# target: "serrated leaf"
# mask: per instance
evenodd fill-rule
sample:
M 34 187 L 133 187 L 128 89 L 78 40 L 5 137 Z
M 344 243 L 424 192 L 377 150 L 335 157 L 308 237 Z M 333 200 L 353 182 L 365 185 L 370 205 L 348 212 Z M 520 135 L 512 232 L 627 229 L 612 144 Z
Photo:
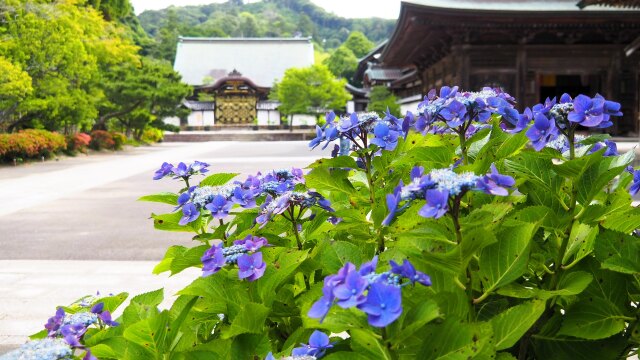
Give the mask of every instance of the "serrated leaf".
M 431 300 L 427 300 L 418 304 L 409 310 L 404 318 L 403 322 L 407 324 L 397 335 L 390 339 L 391 343 L 400 345 L 408 338 L 416 334 L 416 332 L 428 323 L 441 316 L 437 303 Z
M 173 205 L 177 205 L 177 201 L 179 195 L 174 193 L 168 192 L 164 192 L 160 193 L 139 197 L 138 201 L 156 202 L 163 203 Z
M 320 168 L 318 167 L 327 168 L 340 168 L 360 170 L 356 162 L 352 157 L 348 156 L 338 156 L 334 158 L 324 158 L 317 160 L 308 166 L 306 168 Z
M 603 227 L 623 233 L 629 233 L 636 229 L 640 228 L 640 208 L 633 208 L 624 212 L 620 212 L 611 214 L 607 216 L 605 220 L 601 223 Z
M 168 248 L 162 261 L 155 266 L 152 273 L 155 274 L 160 274 L 167 271 L 171 271 L 171 264 L 174 258 L 182 254 L 188 250 L 185 246 L 175 245 Z
M 351 340 L 351 346 L 354 351 L 355 352 L 364 356 L 369 359 L 374 359 L 391 360 L 392 358 L 387 349 L 380 341 L 377 336 L 370 331 L 366 331 L 354 329 L 349 332 Z
M 640 274 L 640 238 L 626 234 L 610 231 L 606 231 L 595 240 L 595 254 L 597 259 L 601 261 L 602 268 L 622 273 L 631 274 Z
M 278 257 L 277 262 L 278 268 L 276 269 L 272 264 L 268 264 L 267 269 L 265 273 L 258 283 L 258 291 L 264 304 L 270 305 L 276 297 L 278 290 L 284 281 L 294 273 L 298 267 L 307 259 L 308 253 L 307 249 L 303 251 L 297 250 L 290 250 L 281 253 Z
M 238 173 L 217 173 L 208 176 L 203 179 L 199 184 L 199 186 L 219 186 L 227 184 L 227 183 L 238 175 Z
M 558 334 L 563 335 L 592 340 L 605 339 L 622 331 L 625 326 L 624 316 L 617 306 L 604 299 L 598 298 L 593 298 L 588 301 L 584 301 L 575 305 L 567 311 Z
M 424 334 L 424 338 L 429 340 L 424 342 L 419 354 L 429 354 L 428 359 L 433 360 L 461 360 L 475 357 L 482 352 L 485 346 L 492 346 L 491 342 L 492 332 L 491 326 L 486 323 L 469 323 L 452 318 L 447 318 L 442 324 L 429 324 L 426 328 Z
M 493 333 L 495 338 L 495 350 L 501 350 L 508 349 L 517 343 L 518 341 L 537 320 L 541 316 L 545 309 L 545 301 L 539 300 L 534 300 L 515 306 L 496 316 L 489 321 L 493 329 Z
M 519 278 L 526 270 L 529 252 L 529 243 L 539 224 L 526 223 L 522 222 L 520 226 L 515 226 L 503 227 L 497 236 L 498 242 L 483 249 L 480 255 L 479 264 L 480 268 L 479 272 L 484 288 L 485 295 L 489 293 L 495 289 L 507 284 Z
M 201 218 L 184 226 L 179 224 L 179 222 L 183 215 L 181 210 L 173 213 L 165 214 L 159 214 L 161 215 L 153 214 L 151 216 L 154 221 L 154 228 L 158 230 L 168 231 L 187 232 L 193 232 L 199 229 L 200 220 Z
M 165 338 L 169 315 L 167 310 L 128 326 L 124 331 L 123 337 L 129 341 L 144 348 L 148 352 L 156 356 L 164 354 L 165 350 Z
M 349 172 L 342 170 L 335 170 L 329 171 L 328 169 L 320 168 L 315 168 L 305 176 L 305 182 L 308 187 L 318 190 L 335 191 L 351 195 L 357 194 L 354 187 L 347 178 Z
M 563 264 L 566 264 L 571 257 L 575 255 L 574 261 L 578 261 L 588 255 L 593 251 L 594 243 L 599 231 L 598 226 L 591 226 L 579 223 L 575 221 L 570 233 L 569 242 L 563 260 Z
M 265 321 L 271 309 L 261 304 L 255 303 L 246 303 L 238 314 L 233 320 L 230 327 L 222 333 L 222 338 L 227 339 L 246 333 L 258 334 L 262 333 L 265 326 Z

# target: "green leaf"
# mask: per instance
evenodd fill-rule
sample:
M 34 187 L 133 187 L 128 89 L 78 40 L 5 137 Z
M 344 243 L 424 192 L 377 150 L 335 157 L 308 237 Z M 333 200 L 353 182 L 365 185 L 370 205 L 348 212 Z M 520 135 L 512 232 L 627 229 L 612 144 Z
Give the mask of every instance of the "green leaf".
M 173 205 L 177 205 L 177 201 L 179 195 L 174 193 L 168 192 L 164 192 L 156 194 L 143 196 L 138 199 L 138 201 L 156 202 L 168 204 Z
M 419 354 L 429 354 L 427 359 L 434 360 L 457 360 L 472 359 L 483 351 L 486 346 L 492 347 L 492 330 L 490 325 L 486 323 L 469 323 L 452 318 L 447 318 L 442 324 L 428 324 L 423 334 L 423 338 L 428 340 L 424 342 Z
M 604 299 L 598 298 L 593 298 L 588 301 L 584 301 L 576 304 L 566 312 L 563 322 L 558 335 L 564 335 L 593 340 L 604 339 L 620 332 L 625 328 L 625 318 L 617 306 Z
M 432 167 L 437 168 L 449 166 L 452 162 L 453 156 L 454 155 L 450 148 L 442 146 L 444 147 L 418 147 L 410 150 L 402 156 L 396 158 L 391 162 L 391 166 L 397 167 L 406 166 L 413 166 L 417 164 L 428 163 L 433 164 Z
M 495 360 L 516 360 L 518 359 L 509 353 L 503 352 L 500 353 L 497 353 L 496 356 Z
M 265 325 L 265 321 L 271 309 L 261 304 L 255 303 L 246 303 L 238 314 L 233 320 L 230 327 L 222 333 L 222 339 L 228 339 L 239 335 L 248 333 L 259 334 L 263 332 Z
M 537 320 L 541 316 L 545 309 L 545 301 L 539 300 L 526 302 L 509 309 L 492 318 L 489 322 L 492 326 L 495 339 L 495 350 L 501 350 L 508 349 L 517 343 L 518 341 Z
M 371 331 L 352 329 L 349 333 L 351 341 L 351 348 L 357 353 L 364 356 L 368 359 L 376 359 L 391 360 L 392 358 L 387 349 L 381 342 L 378 336 L 373 334 Z
M 329 242 L 328 240 L 323 240 L 316 248 L 314 252 L 318 251 L 318 261 L 320 261 L 326 274 L 336 273 L 347 261 L 358 265 L 362 263 L 362 249 L 357 245 L 344 241 Z
M 199 219 L 184 226 L 179 224 L 179 222 L 183 215 L 181 211 L 172 213 L 157 215 L 152 213 L 151 216 L 154 220 L 154 228 L 158 230 L 168 231 L 189 232 L 193 232 L 199 230 L 200 218 Z
M 165 353 L 165 339 L 169 316 L 168 311 L 164 311 L 129 326 L 124 330 L 123 337 L 128 340 L 142 347 L 147 351 L 154 355 L 160 355 Z
M 238 173 L 217 173 L 208 176 L 202 180 L 199 184 L 199 186 L 219 186 L 227 184 L 227 183 L 238 175 Z
M 315 168 L 305 176 L 305 182 L 308 187 L 316 189 L 316 190 L 335 191 L 351 195 L 355 195 L 357 194 L 354 187 L 348 179 L 348 171 L 340 170 L 335 170 L 329 171 L 328 169 L 320 168 Z
M 594 341 L 551 335 L 533 335 L 535 350 L 535 358 L 549 360 L 565 360 L 569 359 L 574 360 L 615 360 L 620 359 L 620 355 L 625 347 L 628 345 L 626 340 L 621 336 L 616 336 L 606 339 Z
M 603 227 L 623 233 L 630 233 L 634 230 L 640 227 L 640 208 L 632 208 L 624 212 L 620 212 L 611 214 L 601 223 Z
M 317 160 L 306 168 L 320 168 L 318 167 L 327 168 L 342 168 L 358 170 L 360 169 L 357 164 L 355 160 L 350 156 L 338 156 L 334 158 L 324 158 Z
M 538 228 L 538 224 L 526 223 L 522 222 L 520 226 L 504 226 L 501 231 L 497 236 L 498 242 L 483 249 L 480 255 L 479 265 L 480 267 L 479 273 L 484 287 L 485 295 L 496 289 L 517 279 L 526 271 L 529 254 L 529 244 L 532 237 Z
M 159 274 L 171 270 L 171 264 L 175 257 L 179 256 L 188 250 L 185 246 L 175 245 L 168 248 L 162 261 L 155 266 L 153 270 L 153 274 Z
M 257 284 L 258 286 L 258 291 L 265 305 L 270 305 L 277 295 L 279 289 L 285 280 L 290 277 L 307 258 L 308 254 L 307 250 L 302 251 L 296 250 L 289 250 L 281 253 L 278 257 L 277 262 L 272 265 L 277 265 L 277 270 L 275 266 L 270 266 L 273 264 L 268 264 L 266 272 Z M 269 250 L 265 249 L 262 253 L 265 253 Z
M 123 292 L 116 295 L 109 296 L 98 299 L 95 303 L 100 303 L 100 302 L 104 303 L 104 311 L 108 311 L 112 313 L 126 300 L 129 294 L 125 292 Z
M 563 264 L 566 264 L 571 257 L 575 254 L 575 258 L 574 261 L 578 261 L 588 255 L 593 251 L 594 243 L 599 231 L 598 226 L 591 226 L 575 222 L 571 230 L 568 246 L 563 260 Z
M 626 234 L 610 231 L 606 231 L 595 240 L 595 254 L 597 259 L 601 261 L 603 268 L 622 273 L 631 274 L 640 274 L 640 238 Z
M 99 359 L 117 359 L 117 355 L 116 353 L 112 348 L 105 344 L 99 344 L 90 348 L 92 355 Z
M 399 333 L 389 340 L 393 344 L 401 345 L 408 338 L 415 335 L 423 326 L 442 315 L 436 302 L 431 300 L 427 300 L 418 304 L 414 307 L 408 310 L 408 312 L 404 318 L 402 323 L 408 324 Z
M 164 298 L 164 289 L 160 289 L 138 295 L 132 298 L 129 304 L 125 309 L 123 313 L 123 323 L 134 323 L 142 319 L 146 318 L 151 314 L 157 312 L 157 306 L 161 303 Z
M 187 250 L 179 254 L 171 261 L 170 270 L 172 276 L 188 268 L 193 267 L 201 267 L 202 264 L 201 259 L 203 255 L 210 247 L 206 245 L 201 245 Z
M 582 204 L 589 204 L 594 197 L 612 180 L 622 172 L 633 160 L 635 155 L 635 151 L 630 151 L 622 155 L 605 158 L 601 161 L 591 164 L 576 180 L 574 184 L 577 190 L 577 200 Z M 588 157 L 596 157 L 602 152 L 598 152 Z

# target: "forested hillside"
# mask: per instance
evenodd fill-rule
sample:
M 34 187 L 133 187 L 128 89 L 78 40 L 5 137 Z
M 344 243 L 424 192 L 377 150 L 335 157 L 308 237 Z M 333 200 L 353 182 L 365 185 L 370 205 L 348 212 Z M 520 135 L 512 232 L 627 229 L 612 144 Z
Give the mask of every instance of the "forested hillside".
M 314 40 L 316 47 L 325 50 L 335 49 L 345 42 L 352 31 L 361 31 L 375 44 L 387 39 L 396 21 L 376 18 L 362 19 L 348 19 L 331 14 L 307 0 L 267 0 L 243 5 L 243 0 L 230 0 L 224 3 L 197 6 L 173 7 L 157 11 L 145 11 L 138 16 L 142 26 L 148 34 L 156 39 L 157 47 L 154 55 L 172 60 L 172 54 L 167 52 L 171 47 L 175 48 L 175 43 L 171 46 L 172 40 L 178 36 L 219 37 L 274 37 L 311 36 Z M 162 49 L 164 41 L 166 49 Z

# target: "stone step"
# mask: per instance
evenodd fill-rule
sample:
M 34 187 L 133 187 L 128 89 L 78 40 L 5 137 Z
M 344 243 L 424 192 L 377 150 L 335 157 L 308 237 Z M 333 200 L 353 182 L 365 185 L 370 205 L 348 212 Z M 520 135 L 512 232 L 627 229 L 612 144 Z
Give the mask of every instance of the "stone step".
M 189 132 L 171 133 L 165 134 L 164 142 L 195 142 L 218 141 L 306 141 L 315 138 L 315 132 L 299 131 L 292 132 L 286 131 L 236 131 L 232 132 L 222 131 L 217 131 L 213 132 Z

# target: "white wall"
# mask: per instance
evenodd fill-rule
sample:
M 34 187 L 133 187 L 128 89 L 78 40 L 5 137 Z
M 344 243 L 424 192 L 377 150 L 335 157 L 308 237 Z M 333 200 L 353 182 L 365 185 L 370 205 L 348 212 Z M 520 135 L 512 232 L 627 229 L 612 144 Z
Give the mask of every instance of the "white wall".
M 294 126 L 307 125 L 311 126 L 316 124 L 316 116 L 314 115 L 300 114 L 297 114 L 293 115 L 292 125 Z
M 257 110 L 258 125 L 262 126 L 273 125 L 280 125 L 280 115 L 279 111 L 275 110 Z
M 420 102 L 421 101 L 414 101 L 416 102 L 411 102 L 403 104 L 400 104 L 401 116 L 405 116 L 407 112 L 408 111 L 412 112 L 415 116 L 417 113 L 417 107 Z
M 192 111 L 188 117 L 188 126 L 214 126 L 215 118 L 214 111 Z
M 180 119 L 177 117 L 167 117 L 169 118 L 164 118 L 163 121 L 166 124 L 168 124 L 176 126 L 180 126 Z

